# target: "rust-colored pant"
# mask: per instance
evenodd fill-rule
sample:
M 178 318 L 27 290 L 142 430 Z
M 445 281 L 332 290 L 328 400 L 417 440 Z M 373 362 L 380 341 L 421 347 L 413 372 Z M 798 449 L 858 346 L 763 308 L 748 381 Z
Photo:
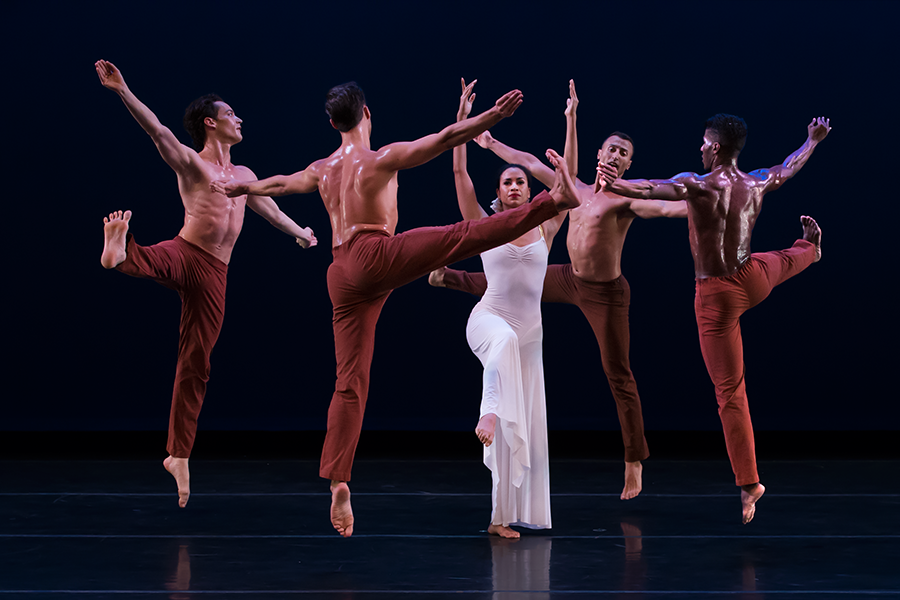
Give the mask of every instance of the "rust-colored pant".
M 135 243 L 132 236 L 128 234 L 125 260 L 115 268 L 126 275 L 151 279 L 178 292 L 182 302 L 177 363 L 170 417 L 167 450 L 174 457 L 189 458 L 196 433 L 197 421 L 205 394 L 210 368 L 210 354 L 219 335 L 224 317 L 227 265 L 201 248 L 179 237 L 147 247 Z
M 517 238 L 558 213 L 550 194 L 543 192 L 527 205 L 475 221 L 464 221 L 450 226 L 413 229 L 394 236 L 381 232 L 361 232 L 333 250 L 334 260 L 328 270 L 327 283 L 332 303 L 337 375 L 335 391 L 329 408 L 327 432 L 320 465 L 320 476 L 332 480 L 349 481 L 355 452 L 360 434 L 368 391 L 376 323 L 386 299 L 392 290 L 416 279 L 443 265 L 470 257 Z
M 756 465 L 754 438 L 745 387 L 745 375 L 740 320 L 740 315 L 766 298 L 774 287 L 808 267 L 815 259 L 815 246 L 806 240 L 797 240 L 789 250 L 752 254 L 750 258 L 735 274 L 725 277 L 698 279 L 696 285 L 695 308 L 702 354 L 714 385 L 728 453 L 738 485 L 750 485 L 759 481 Z
M 631 462 L 647 459 L 649 453 L 644 433 L 641 405 L 635 380 L 631 371 L 629 358 L 630 336 L 628 321 L 628 314 L 630 302 L 630 287 L 623 276 L 608 282 L 591 282 L 580 279 L 574 274 L 571 264 L 549 265 L 544 282 L 542 302 L 562 303 L 575 305 L 583 312 L 594 332 L 601 352 L 601 362 L 615 400 L 625 448 L 625 460 Z M 468 292 L 480 296 L 484 294 L 487 284 L 484 274 L 446 269 L 443 283 L 449 288 Z

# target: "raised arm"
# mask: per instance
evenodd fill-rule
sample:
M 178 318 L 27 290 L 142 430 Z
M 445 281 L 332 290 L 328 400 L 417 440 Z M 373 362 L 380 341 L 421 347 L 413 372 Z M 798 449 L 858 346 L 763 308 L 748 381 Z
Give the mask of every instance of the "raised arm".
M 471 140 L 476 136 L 494 125 L 504 118 L 511 116 L 522 101 L 522 92 L 514 89 L 498 99 L 491 109 L 473 118 L 463 120 L 447 127 L 438 133 L 427 136 L 411 142 L 401 142 L 390 144 L 379 150 L 376 159 L 377 168 L 384 171 L 392 172 L 417 166 L 429 161 L 445 151 Z
M 786 181 L 795 175 L 806 163 L 816 147 L 827 135 L 831 131 L 830 120 L 820 116 L 812 120 L 808 127 L 808 138 L 800 148 L 786 158 L 782 164 L 768 169 L 760 169 L 749 173 L 765 181 L 764 191 L 768 192 L 777 189 Z
M 687 205 L 686 201 L 645 200 L 644 200 L 635 199 L 630 203 L 629 207 L 631 211 L 641 218 L 646 219 L 662 217 L 675 218 L 686 218 L 688 214 Z
M 101 83 L 106 88 L 118 93 L 128 110 L 154 142 L 165 162 L 177 172 L 182 174 L 189 166 L 197 155 L 194 151 L 180 143 L 170 129 L 162 125 L 154 113 L 145 105 L 137 99 L 125 83 L 122 75 L 118 68 L 110 62 L 105 60 L 100 60 L 95 63 L 95 68 Z
M 281 196 L 302 193 L 310 193 L 317 190 L 319 181 L 317 163 L 313 163 L 303 170 L 288 176 L 280 175 L 257 181 L 218 180 L 210 182 L 211 191 L 223 194 L 229 197 L 234 197 L 246 194 L 261 196 Z
M 466 144 L 464 143 L 453 148 L 453 168 L 455 185 L 459 207 L 464 220 L 478 220 L 487 216 L 486 211 L 478 204 L 476 195 L 472 181 L 467 171 L 467 155 Z M 475 95 L 472 91 L 475 81 L 467 85 L 461 78 L 462 90 L 457 118 L 457 122 L 461 122 L 467 118 L 471 110 Z
M 489 131 L 485 131 L 473 140 L 481 147 L 489 150 L 507 163 L 519 164 L 529 169 L 533 177 L 548 187 L 552 187 L 555 179 L 555 171 L 543 163 L 534 155 L 510 147 L 493 138 Z
M 578 173 L 578 144 L 576 126 L 576 114 L 578 103 L 578 99 L 575 89 L 574 80 L 569 79 L 569 86 L 570 96 L 567 100 L 567 106 L 565 111 L 566 121 L 566 138 L 564 150 L 564 155 L 569 171 L 571 178 L 575 180 Z

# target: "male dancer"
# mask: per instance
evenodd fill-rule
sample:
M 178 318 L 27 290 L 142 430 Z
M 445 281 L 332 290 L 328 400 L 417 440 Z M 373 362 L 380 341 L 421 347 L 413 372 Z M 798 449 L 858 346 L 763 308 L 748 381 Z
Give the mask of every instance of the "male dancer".
M 655 198 L 687 202 L 691 250 L 694 258 L 696 279 L 695 309 L 703 358 L 714 384 L 729 457 L 741 492 L 743 523 L 751 522 L 755 513 L 755 505 L 765 491 L 757 474 L 754 440 L 745 387 L 740 315 L 766 298 L 773 288 L 821 259 L 821 230 L 811 217 L 801 216 L 803 235 L 788 250 L 750 254 L 751 233 L 760 212 L 764 194 L 778 188 L 802 168 L 817 145 L 830 131 L 830 120 L 821 117 L 808 124 L 808 140 L 780 165 L 747 173 L 738 170 L 737 158 L 746 141 L 747 129 L 744 120 L 732 115 L 717 114 L 707 121 L 701 149 L 703 166 L 711 172 L 702 176 L 692 173 L 682 173 L 669 180 L 607 181 L 613 191 L 637 198 Z
M 547 156 L 559 171 L 552 191 L 538 196 L 531 204 L 477 221 L 466 221 L 449 226 L 413 229 L 394 236 L 397 220 L 397 171 L 423 164 L 443 152 L 469 140 L 507 116 L 511 116 L 523 99 L 518 89 L 503 95 L 490 110 L 418 140 L 391 144 L 374 151 L 370 149 L 371 115 L 362 91 L 353 81 L 330 89 L 325 104 L 332 126 L 341 133 L 342 144 L 333 154 L 290 176 L 278 176 L 255 182 L 212 182 L 211 188 L 230 196 L 248 193 L 274 195 L 312 192 L 318 189 L 332 222 L 334 263 L 328 269 L 327 282 L 332 303 L 337 371 L 336 387 L 329 410 L 327 431 L 319 474 L 332 482 L 331 520 L 334 527 L 344 537 L 352 536 L 353 520 L 348 485 L 353 459 L 360 432 L 367 395 L 377 319 L 390 292 L 442 265 L 472 256 L 512 240 L 563 210 L 579 205 L 563 159 L 550 149 Z M 470 94 L 475 80 L 466 89 Z
M 163 464 L 176 480 L 180 506 L 185 507 L 189 498 L 189 459 L 210 370 L 209 357 L 220 331 L 224 315 L 227 266 L 243 223 L 245 204 L 262 216 L 278 229 L 294 237 L 304 249 L 317 244 L 311 229 L 300 227 L 282 212 L 271 198 L 253 195 L 229 199 L 210 192 L 208 183 L 214 179 L 257 179 L 247 167 L 231 164 L 230 147 L 242 140 L 241 121 L 230 107 L 214 94 L 194 100 L 185 113 L 184 124 L 191 136 L 196 150 L 184 146 L 128 88 L 120 71 L 110 62 L 101 59 L 94 65 L 102 85 L 118 93 L 130 112 L 155 143 L 162 157 L 176 173 L 185 213 L 184 227 L 173 240 L 146 247 L 137 245 L 128 231 L 132 211 L 117 211 L 104 218 L 105 242 L 100 264 L 132 276 L 150 278 L 178 292 L 182 299 L 179 347 L 167 445 L 168 456 Z
M 630 136 L 617 131 L 607 138 L 598 152 L 597 180 L 591 187 L 575 179 L 582 204 L 569 212 L 570 223 L 567 239 L 567 247 L 572 263 L 562 265 L 548 265 L 541 301 L 572 304 L 580 308 L 593 329 L 600 348 L 602 365 L 615 400 L 625 448 L 625 483 L 620 498 L 624 500 L 636 497 L 642 489 L 642 461 L 649 455 L 644 433 L 640 400 L 629 360 L 630 333 L 628 323 L 630 288 L 621 271 L 621 255 L 627 232 L 634 218 L 687 217 L 686 204 L 627 198 L 605 189 L 600 173 L 605 171 L 612 177 L 620 177 L 630 167 L 634 148 Z M 481 146 L 491 150 L 506 162 L 525 165 L 536 178 L 546 184 L 552 182 L 553 172 L 533 155 L 513 149 L 492 138 L 488 131 L 474 140 Z M 438 268 L 428 279 L 432 285 L 483 295 L 487 286 L 484 274 Z M 570 96 L 566 107 L 567 130 L 565 159 L 573 178 L 577 173 L 577 145 L 576 116 L 578 100 L 573 81 L 570 81 Z

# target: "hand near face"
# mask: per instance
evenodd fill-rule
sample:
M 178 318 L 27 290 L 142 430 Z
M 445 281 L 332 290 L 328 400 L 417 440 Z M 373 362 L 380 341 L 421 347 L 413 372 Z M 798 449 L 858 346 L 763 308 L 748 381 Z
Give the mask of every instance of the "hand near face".
M 618 176 L 618 171 L 613 165 L 606 163 L 600 163 L 597 168 L 597 177 L 601 188 L 605 188 L 614 183 Z

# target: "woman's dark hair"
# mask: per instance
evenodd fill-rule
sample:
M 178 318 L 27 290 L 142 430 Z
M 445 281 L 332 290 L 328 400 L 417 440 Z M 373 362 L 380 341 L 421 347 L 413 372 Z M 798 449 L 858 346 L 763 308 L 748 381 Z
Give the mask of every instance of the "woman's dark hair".
M 363 117 L 363 109 L 365 105 L 365 97 L 361 88 L 354 82 L 349 82 L 331 88 L 326 97 L 325 109 L 336 129 L 341 132 L 347 132 L 357 126 Z
M 529 190 L 532 186 L 532 175 L 529 169 L 519 164 L 510 163 L 503 166 L 497 173 L 495 180 L 497 189 L 499 189 L 503 174 L 508 170 L 512 168 L 516 168 L 520 169 L 524 172 Z
M 192 138 L 194 149 L 199 152 L 204 149 L 206 138 L 206 132 L 204 122 L 205 117 L 217 118 L 218 110 L 215 106 L 215 102 L 221 102 L 222 98 L 215 94 L 209 94 L 194 100 L 187 108 L 183 120 L 183 126 Z

